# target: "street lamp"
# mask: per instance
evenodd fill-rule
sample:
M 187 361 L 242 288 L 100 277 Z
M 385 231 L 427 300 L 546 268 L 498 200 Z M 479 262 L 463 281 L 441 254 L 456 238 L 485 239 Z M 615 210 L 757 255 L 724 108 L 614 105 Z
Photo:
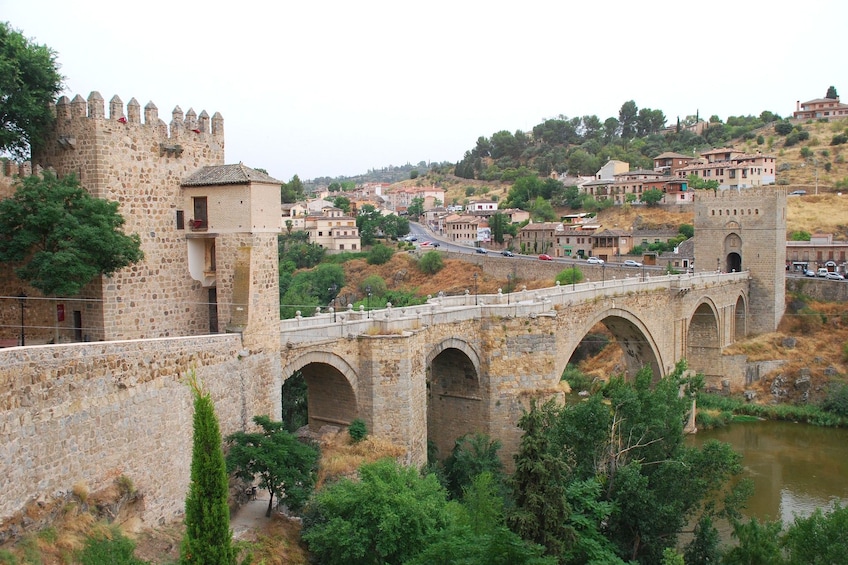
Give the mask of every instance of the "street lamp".
M 475 306 L 478 305 L 478 297 L 477 284 L 478 274 L 474 272 L 473 277 L 474 282 L 475 302 Z
M 512 274 L 508 272 L 507 277 L 508 281 L 507 288 L 507 292 L 508 306 L 510 303 L 510 298 L 511 286 Z
M 370 285 L 365 288 L 367 295 L 367 303 L 366 310 L 368 313 L 368 318 L 370 318 L 370 299 L 372 294 L 372 290 Z
M 336 300 L 337 296 L 336 293 L 338 289 L 337 284 L 333 283 L 333 285 L 327 290 L 332 293 L 332 302 L 333 314 L 333 318 L 334 324 L 336 321 Z
M 25 347 L 25 304 L 27 296 L 25 293 L 21 292 L 18 297 L 20 306 L 20 345 Z

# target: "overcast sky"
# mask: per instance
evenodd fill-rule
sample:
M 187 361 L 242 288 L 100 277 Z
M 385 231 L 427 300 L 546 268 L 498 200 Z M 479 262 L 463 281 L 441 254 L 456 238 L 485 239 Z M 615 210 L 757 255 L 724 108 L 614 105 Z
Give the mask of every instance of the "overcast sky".
M 548 117 L 596 115 L 602 120 L 617 116 L 623 102 L 634 100 L 638 107 L 663 110 L 670 125 L 699 110 L 701 116 L 757 115 L 764 110 L 790 116 L 797 102 L 823 97 L 831 84 L 843 95 L 848 87 L 845 41 L 848 3 L 843 0 L 809 0 L 797 3 L 744 0 L 704 2 L 599 0 L 578 3 L 553 0 L 506 2 L 453 0 L 405 1 L 181 1 L 109 2 L 97 0 L 0 0 L 0 17 L 33 41 L 56 51 L 69 98 L 98 90 L 107 102 L 116 93 L 125 103 L 134 97 L 143 106 L 152 100 L 167 123 L 174 107 L 221 113 L 225 118 L 226 162 L 264 168 L 277 179 L 353 176 L 374 168 L 423 161 L 459 161 L 479 138 L 503 130 L 528 130 Z

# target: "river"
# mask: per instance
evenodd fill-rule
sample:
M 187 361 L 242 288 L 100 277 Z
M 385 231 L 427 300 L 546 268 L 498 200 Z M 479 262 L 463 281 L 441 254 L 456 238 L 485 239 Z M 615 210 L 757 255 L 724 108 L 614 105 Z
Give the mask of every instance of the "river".
M 784 422 L 759 421 L 735 423 L 727 427 L 713 430 L 703 430 L 686 438 L 689 445 L 700 445 L 709 438 L 729 443 L 743 458 L 745 476 L 753 479 L 755 492 L 748 502 L 744 514 L 762 521 L 780 519 L 787 525 L 793 521 L 795 515 L 807 517 L 817 508 L 828 509 L 836 502 L 848 506 L 848 430 Z

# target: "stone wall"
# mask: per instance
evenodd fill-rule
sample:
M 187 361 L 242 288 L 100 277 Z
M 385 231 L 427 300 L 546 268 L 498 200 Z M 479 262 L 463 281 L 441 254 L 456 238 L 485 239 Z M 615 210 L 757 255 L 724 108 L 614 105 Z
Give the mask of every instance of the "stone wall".
M 224 164 L 223 118 L 217 113 L 210 119 L 204 110 L 199 116 L 192 110 L 184 114 L 178 106 L 173 110 L 170 126 L 160 119 L 155 105 L 151 101 L 144 109 L 143 123 L 141 106 L 133 98 L 125 107 L 117 95 L 110 100 L 108 117 L 102 95 L 93 91 L 86 100 L 77 94 L 72 101 L 63 96 L 56 104 L 56 125 L 41 153 L 33 157 L 34 166 L 53 170 L 60 176 L 75 172 L 84 187 L 95 196 L 117 201 L 120 205 L 119 211 L 125 219 L 124 232 L 139 234 L 144 261 L 89 284 L 77 301 L 62 301 L 68 314 L 63 322 L 56 322 L 56 301 L 32 302 L 31 317 L 48 323 L 33 323 L 30 332 L 43 343 L 58 336 L 59 341 L 75 340 L 73 329 L 74 312 L 79 312 L 85 336 L 91 340 L 106 340 L 195 335 L 209 332 L 208 290 L 188 275 L 185 231 L 177 228 L 176 216 L 184 204 L 179 181 L 203 166 Z M 0 295 L 17 295 L 20 291 L 20 282 L 0 274 Z M 40 296 L 34 289 L 24 289 L 29 296 Z M 9 326 L 4 318 L 0 326 Z M 184 211 L 188 219 L 192 211 Z
M 786 288 L 787 292 L 800 294 L 817 300 L 833 302 L 848 302 L 848 282 L 827 280 L 819 278 L 786 277 Z
M 117 476 L 126 474 L 145 497 L 144 520 L 151 525 L 182 513 L 190 474 L 193 406 L 190 390 L 181 377 L 194 368 L 204 388 L 211 393 L 223 435 L 248 428 L 254 415 L 263 414 L 280 419 L 280 362 L 277 356 L 245 351 L 237 334 L 200 337 L 29 347 L 0 350 L 0 471 L 4 494 L 0 499 L 0 522 L 22 508 L 30 500 L 68 490 L 81 481 L 94 491 L 105 486 Z

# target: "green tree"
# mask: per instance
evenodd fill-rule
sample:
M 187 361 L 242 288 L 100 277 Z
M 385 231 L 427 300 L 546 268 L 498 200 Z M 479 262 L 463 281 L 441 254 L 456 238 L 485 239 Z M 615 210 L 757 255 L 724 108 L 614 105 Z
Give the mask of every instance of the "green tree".
M 193 441 L 191 475 L 185 506 L 185 531 L 180 550 L 180 564 L 231 565 L 235 563 L 236 553 L 232 543 L 228 502 L 228 481 L 219 426 L 210 395 L 202 389 L 194 373 L 190 372 L 187 378 L 194 398 Z
M 308 505 L 304 514 L 302 539 L 307 543 L 309 549 L 323 565 L 346 565 L 353 563 L 365 565 L 400 564 L 409 560 L 438 537 L 448 523 L 447 505 L 445 492 L 433 474 L 421 477 L 416 469 L 402 466 L 389 458 L 360 467 L 358 481 L 344 478 L 318 491 Z
M 731 548 L 724 554 L 721 561 L 722 565 L 779 565 L 784 563 L 780 549 L 779 542 L 782 525 L 780 521 L 766 521 L 761 523 L 754 518 L 747 522 L 732 521 L 733 531 L 731 536 L 738 540 L 738 545 Z M 814 561 L 801 560 L 800 563 L 810 563 Z
M 581 270 L 576 267 L 569 267 L 557 274 L 555 281 L 560 283 L 560 285 L 568 285 L 582 282 L 584 277 Z
M 638 108 L 635 101 L 631 100 L 624 103 L 620 109 L 618 121 L 619 121 L 621 134 L 622 139 L 627 140 L 631 139 L 635 136 L 637 124 Z
M 371 251 L 367 254 L 367 263 L 371 265 L 381 265 L 386 263 L 390 260 L 394 253 L 394 251 L 391 247 L 378 243 L 372 247 Z
M 492 238 L 496 243 L 503 244 L 507 226 L 510 224 L 509 217 L 501 212 L 497 212 L 489 218 L 489 225 L 492 234 Z
M 509 528 L 526 540 L 544 546 L 548 555 L 559 556 L 576 542 L 576 533 L 568 523 L 571 510 L 566 499 L 565 484 L 568 468 L 563 460 L 555 455 L 550 447 L 549 422 L 554 412 L 554 405 L 549 403 L 540 408 L 533 401 L 529 412 L 524 413 L 517 425 L 523 432 L 518 452 L 514 455 L 515 469 L 511 479 L 515 507 L 508 517 Z
M 556 220 L 557 216 L 550 202 L 540 196 L 535 198 L 530 205 L 530 212 L 534 220 L 538 222 L 550 222 Z
M 6 22 L 0 22 L 0 152 L 7 152 L 16 158 L 27 159 L 43 145 L 45 137 L 54 120 L 51 108 L 63 86 L 63 77 L 59 74 L 54 51 L 47 47 L 30 41 Z
M 825 97 L 825 98 L 832 99 L 838 99 L 838 96 L 836 88 L 834 86 L 830 86 L 827 90 Z
M 792 241 L 811 241 L 811 233 L 803 230 L 798 230 L 791 232 L 789 239 Z
M 490 474 L 493 480 L 499 483 L 503 480 L 503 466 L 497 454 L 501 446 L 500 441 L 491 439 L 488 435 L 480 434 L 466 434 L 456 440 L 452 454 L 445 460 L 444 467 L 448 492 L 452 498 L 459 499 L 465 489 L 470 487 L 473 479 L 482 473 L 486 472 Z
M 338 208 L 339 208 L 345 212 L 346 215 L 350 213 L 351 204 L 350 199 L 344 196 L 337 196 L 332 199 L 333 205 Z
M 125 219 L 118 213 L 119 203 L 93 197 L 81 187 L 74 174 L 61 178 L 45 170 L 42 176 L 33 175 L 25 178 L 12 197 L 0 201 L 0 262 L 20 264 L 15 270 L 17 277 L 47 295 L 72 296 L 79 294 L 83 287 L 99 275 L 112 276 L 116 271 L 143 259 L 139 236 L 135 234 L 128 235 L 120 231 Z
M 678 229 L 678 233 L 685 237 L 687 239 L 694 237 L 694 226 L 690 224 L 681 224 Z
M 254 416 L 253 420 L 262 430 L 253 433 L 237 432 L 227 437 L 229 451 L 226 458 L 227 470 L 243 481 L 251 483 L 259 476 L 259 486 L 269 492 L 269 503 L 266 513 L 266 518 L 271 516 L 274 498 L 285 502 L 289 509 L 296 512 L 302 508 L 311 494 L 315 481 L 319 450 L 302 442 L 285 429 L 283 422 L 272 421 L 266 416 Z
M 414 179 L 418 178 L 419 174 L 419 171 L 417 170 L 411 170 L 409 176 L 410 179 Z
M 848 529 L 848 507 L 843 507 L 838 504 L 830 511 L 823 514 L 822 509 L 817 509 L 807 518 L 796 517 L 781 539 L 781 544 L 788 554 L 788 563 L 792 565 L 813 564 L 826 564 L 842 562 L 848 555 L 848 539 L 845 534 Z
M 426 253 L 420 258 L 418 265 L 420 271 L 426 274 L 434 274 L 440 271 L 444 266 L 441 255 L 438 251 L 433 250 Z
M 526 542 L 505 526 L 504 521 L 503 501 L 500 494 L 499 482 L 487 471 L 475 476 L 464 491 L 461 504 L 449 506 L 452 519 L 450 525 L 407 565 L 423 565 L 457 563 L 468 565 L 555 565 L 558 561 L 553 557 L 542 557 L 543 547 Z
M 281 184 L 281 203 L 294 203 L 304 198 L 304 187 L 302 182 L 296 173 L 289 182 Z
M 708 180 L 698 176 L 694 174 L 688 176 L 687 180 L 689 188 L 694 189 L 708 189 L 717 190 L 720 185 L 718 181 L 713 179 Z
M 414 218 L 418 218 L 424 214 L 424 199 L 420 197 L 415 197 L 410 204 L 407 209 L 409 215 Z
M 641 194 L 641 200 L 651 207 L 655 206 L 663 200 L 664 194 L 661 190 L 657 189 L 648 189 Z

